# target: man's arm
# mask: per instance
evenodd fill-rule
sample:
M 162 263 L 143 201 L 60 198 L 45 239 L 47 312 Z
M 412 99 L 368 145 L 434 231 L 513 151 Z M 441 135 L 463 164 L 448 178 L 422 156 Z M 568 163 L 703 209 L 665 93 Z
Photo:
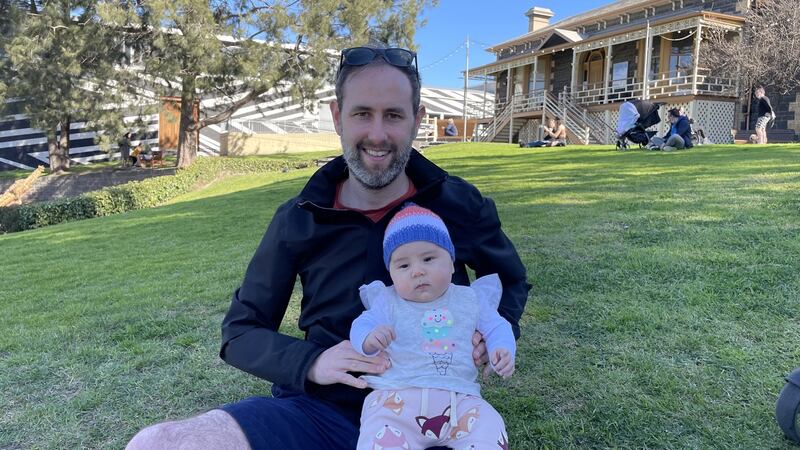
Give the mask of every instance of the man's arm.
M 290 204 L 284 204 L 276 213 L 249 265 L 240 288 L 235 291 L 230 307 L 222 323 L 222 342 L 220 357 L 233 366 L 263 379 L 303 392 L 308 371 L 311 365 L 325 349 L 313 343 L 277 332 L 289 302 L 297 274 L 291 249 L 287 248 L 286 229 L 286 214 Z

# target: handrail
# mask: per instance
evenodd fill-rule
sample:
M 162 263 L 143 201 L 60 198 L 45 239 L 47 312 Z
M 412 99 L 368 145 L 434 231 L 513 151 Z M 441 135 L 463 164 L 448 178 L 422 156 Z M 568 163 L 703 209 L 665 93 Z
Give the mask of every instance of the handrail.
M 551 93 L 547 93 L 545 97 L 545 107 L 553 111 L 562 111 L 562 116 L 561 118 L 566 127 L 581 140 L 583 144 L 589 144 L 589 128 L 581 126 L 570 114 L 563 114 L 566 112 Z
M 581 120 L 594 129 L 601 129 L 608 126 L 604 121 L 594 118 L 590 115 L 587 115 L 586 110 L 577 106 L 568 91 L 566 91 L 559 93 L 559 104 L 581 118 Z
M 512 112 L 514 105 L 513 98 L 511 102 L 504 105 L 500 113 L 496 116 L 488 127 L 484 129 L 477 135 L 476 140 L 483 142 L 490 142 L 499 132 L 499 125 L 503 124 L 507 118 L 509 118 Z
M 565 90 L 565 91 L 559 94 L 559 102 L 567 109 L 571 111 L 579 117 L 583 121 L 584 125 L 590 129 L 590 133 L 599 141 L 604 141 L 606 137 L 604 133 L 605 129 L 611 130 L 613 136 L 616 134 L 615 128 L 604 120 L 592 116 L 587 114 L 585 109 L 580 108 L 576 105 L 569 92 Z
M 655 97 L 681 95 L 704 95 L 730 97 L 738 97 L 738 86 L 737 79 L 711 75 L 711 69 L 699 68 L 696 77 L 690 69 L 658 73 L 648 79 L 647 88 L 650 98 Z M 607 86 L 603 84 L 582 87 L 571 94 L 576 103 L 589 105 L 610 103 L 641 98 L 644 91 L 644 82 L 636 77 L 609 81 Z

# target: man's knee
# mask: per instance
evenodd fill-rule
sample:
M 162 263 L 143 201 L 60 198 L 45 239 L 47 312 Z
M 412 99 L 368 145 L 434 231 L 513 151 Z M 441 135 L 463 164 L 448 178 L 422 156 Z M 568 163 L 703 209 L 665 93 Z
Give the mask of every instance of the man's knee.
M 248 441 L 238 424 L 230 415 L 221 410 L 213 410 L 199 416 L 181 421 L 166 422 L 153 425 L 145 428 L 135 435 L 127 446 L 126 450 L 163 449 L 170 448 L 219 449 L 250 449 Z

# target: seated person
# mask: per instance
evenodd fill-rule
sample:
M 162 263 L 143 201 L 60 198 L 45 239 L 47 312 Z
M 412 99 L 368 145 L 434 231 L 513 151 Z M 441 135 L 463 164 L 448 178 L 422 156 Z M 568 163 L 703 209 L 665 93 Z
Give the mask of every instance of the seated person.
M 520 147 L 542 147 L 547 146 L 551 147 L 558 146 L 565 146 L 566 144 L 567 131 L 560 117 L 556 117 L 555 119 L 548 119 L 548 126 L 541 126 L 544 136 L 542 140 L 530 142 L 526 144 L 520 142 Z
M 455 136 L 459 133 L 456 127 L 452 118 L 447 119 L 447 124 L 444 130 L 445 137 L 446 136 Z
M 141 144 L 134 147 L 129 156 L 132 168 L 133 167 L 139 165 L 139 155 L 141 154 L 142 150 L 142 146 Z
M 679 149 L 690 148 L 693 146 L 691 132 L 691 127 L 687 117 L 681 113 L 680 109 L 673 108 L 668 111 L 668 117 L 671 124 L 670 128 L 666 135 L 661 138 L 663 143 L 659 145 L 660 149 L 664 151 L 671 151 Z
M 141 142 L 143 143 L 136 147 L 141 149 L 140 150 L 137 155 L 137 158 L 139 167 L 145 167 L 148 162 L 152 164 L 153 154 L 152 150 L 150 146 L 147 142 Z

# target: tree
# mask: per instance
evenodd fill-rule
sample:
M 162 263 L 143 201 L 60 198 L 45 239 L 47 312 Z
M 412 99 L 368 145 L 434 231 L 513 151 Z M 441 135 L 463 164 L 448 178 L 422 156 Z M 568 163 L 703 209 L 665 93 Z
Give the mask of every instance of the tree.
M 186 167 L 195 160 L 198 145 L 197 137 L 201 128 L 226 121 L 236 110 L 269 91 L 281 92 L 300 100 L 310 100 L 325 81 L 331 79 L 338 53 L 331 51 L 372 38 L 411 47 L 421 11 L 428 4 L 436 4 L 437 0 L 242 0 L 229 1 L 179 0 L 167 2 L 127 1 L 104 2 L 101 12 L 105 22 L 127 26 L 130 34 L 139 36 L 144 42 L 143 71 L 160 89 L 161 95 L 181 97 L 178 167 Z M 225 98 L 211 113 L 204 110 L 199 118 L 193 115 L 193 105 L 205 94 Z
M 716 29 L 709 29 L 702 47 L 704 64 L 713 68 L 715 73 L 733 76 L 737 73 L 742 86 L 761 84 L 772 86 L 785 93 L 800 87 L 800 26 L 800 10 L 796 0 L 757 0 L 752 3 L 751 8 L 745 15 L 745 23 L 740 35 Z M 743 94 L 749 92 L 743 89 Z
M 121 123 L 120 110 L 107 106 L 121 100 L 121 91 L 107 87 L 121 72 L 114 67 L 122 58 L 122 45 L 109 28 L 99 23 L 95 12 L 96 2 L 92 0 L 62 0 L 37 2 L 32 0 L 27 2 L 5 2 L 4 8 L 15 13 L 6 18 L 3 25 L 4 34 L 0 40 L 0 73 L 5 84 L 0 87 L 2 97 L 15 99 L 33 127 L 43 130 L 47 138 L 51 172 L 56 172 L 68 169 L 70 164 L 69 153 L 70 126 L 75 120 L 87 121 L 87 128 L 97 130 L 118 128 Z M 6 109 L 13 104 L 2 101 L 0 108 Z
M 76 120 L 90 120 L 89 128 L 108 128 L 104 122 L 119 123 L 119 115 L 105 107 L 111 99 L 108 92 L 92 88 L 93 81 L 113 79 L 113 66 L 119 56 L 108 42 L 108 34 L 95 20 L 93 3 L 88 1 L 30 1 L 26 2 L 6 2 L 8 11 L 15 12 L 3 24 L 4 34 L 0 41 L 0 52 L 3 56 L 0 68 L 5 83 L 0 94 L 7 98 L 15 98 L 34 127 L 44 130 L 47 139 L 51 170 L 55 172 L 69 168 L 69 132 L 71 123 Z M 5 109 L 12 105 L 3 102 L 0 106 Z

